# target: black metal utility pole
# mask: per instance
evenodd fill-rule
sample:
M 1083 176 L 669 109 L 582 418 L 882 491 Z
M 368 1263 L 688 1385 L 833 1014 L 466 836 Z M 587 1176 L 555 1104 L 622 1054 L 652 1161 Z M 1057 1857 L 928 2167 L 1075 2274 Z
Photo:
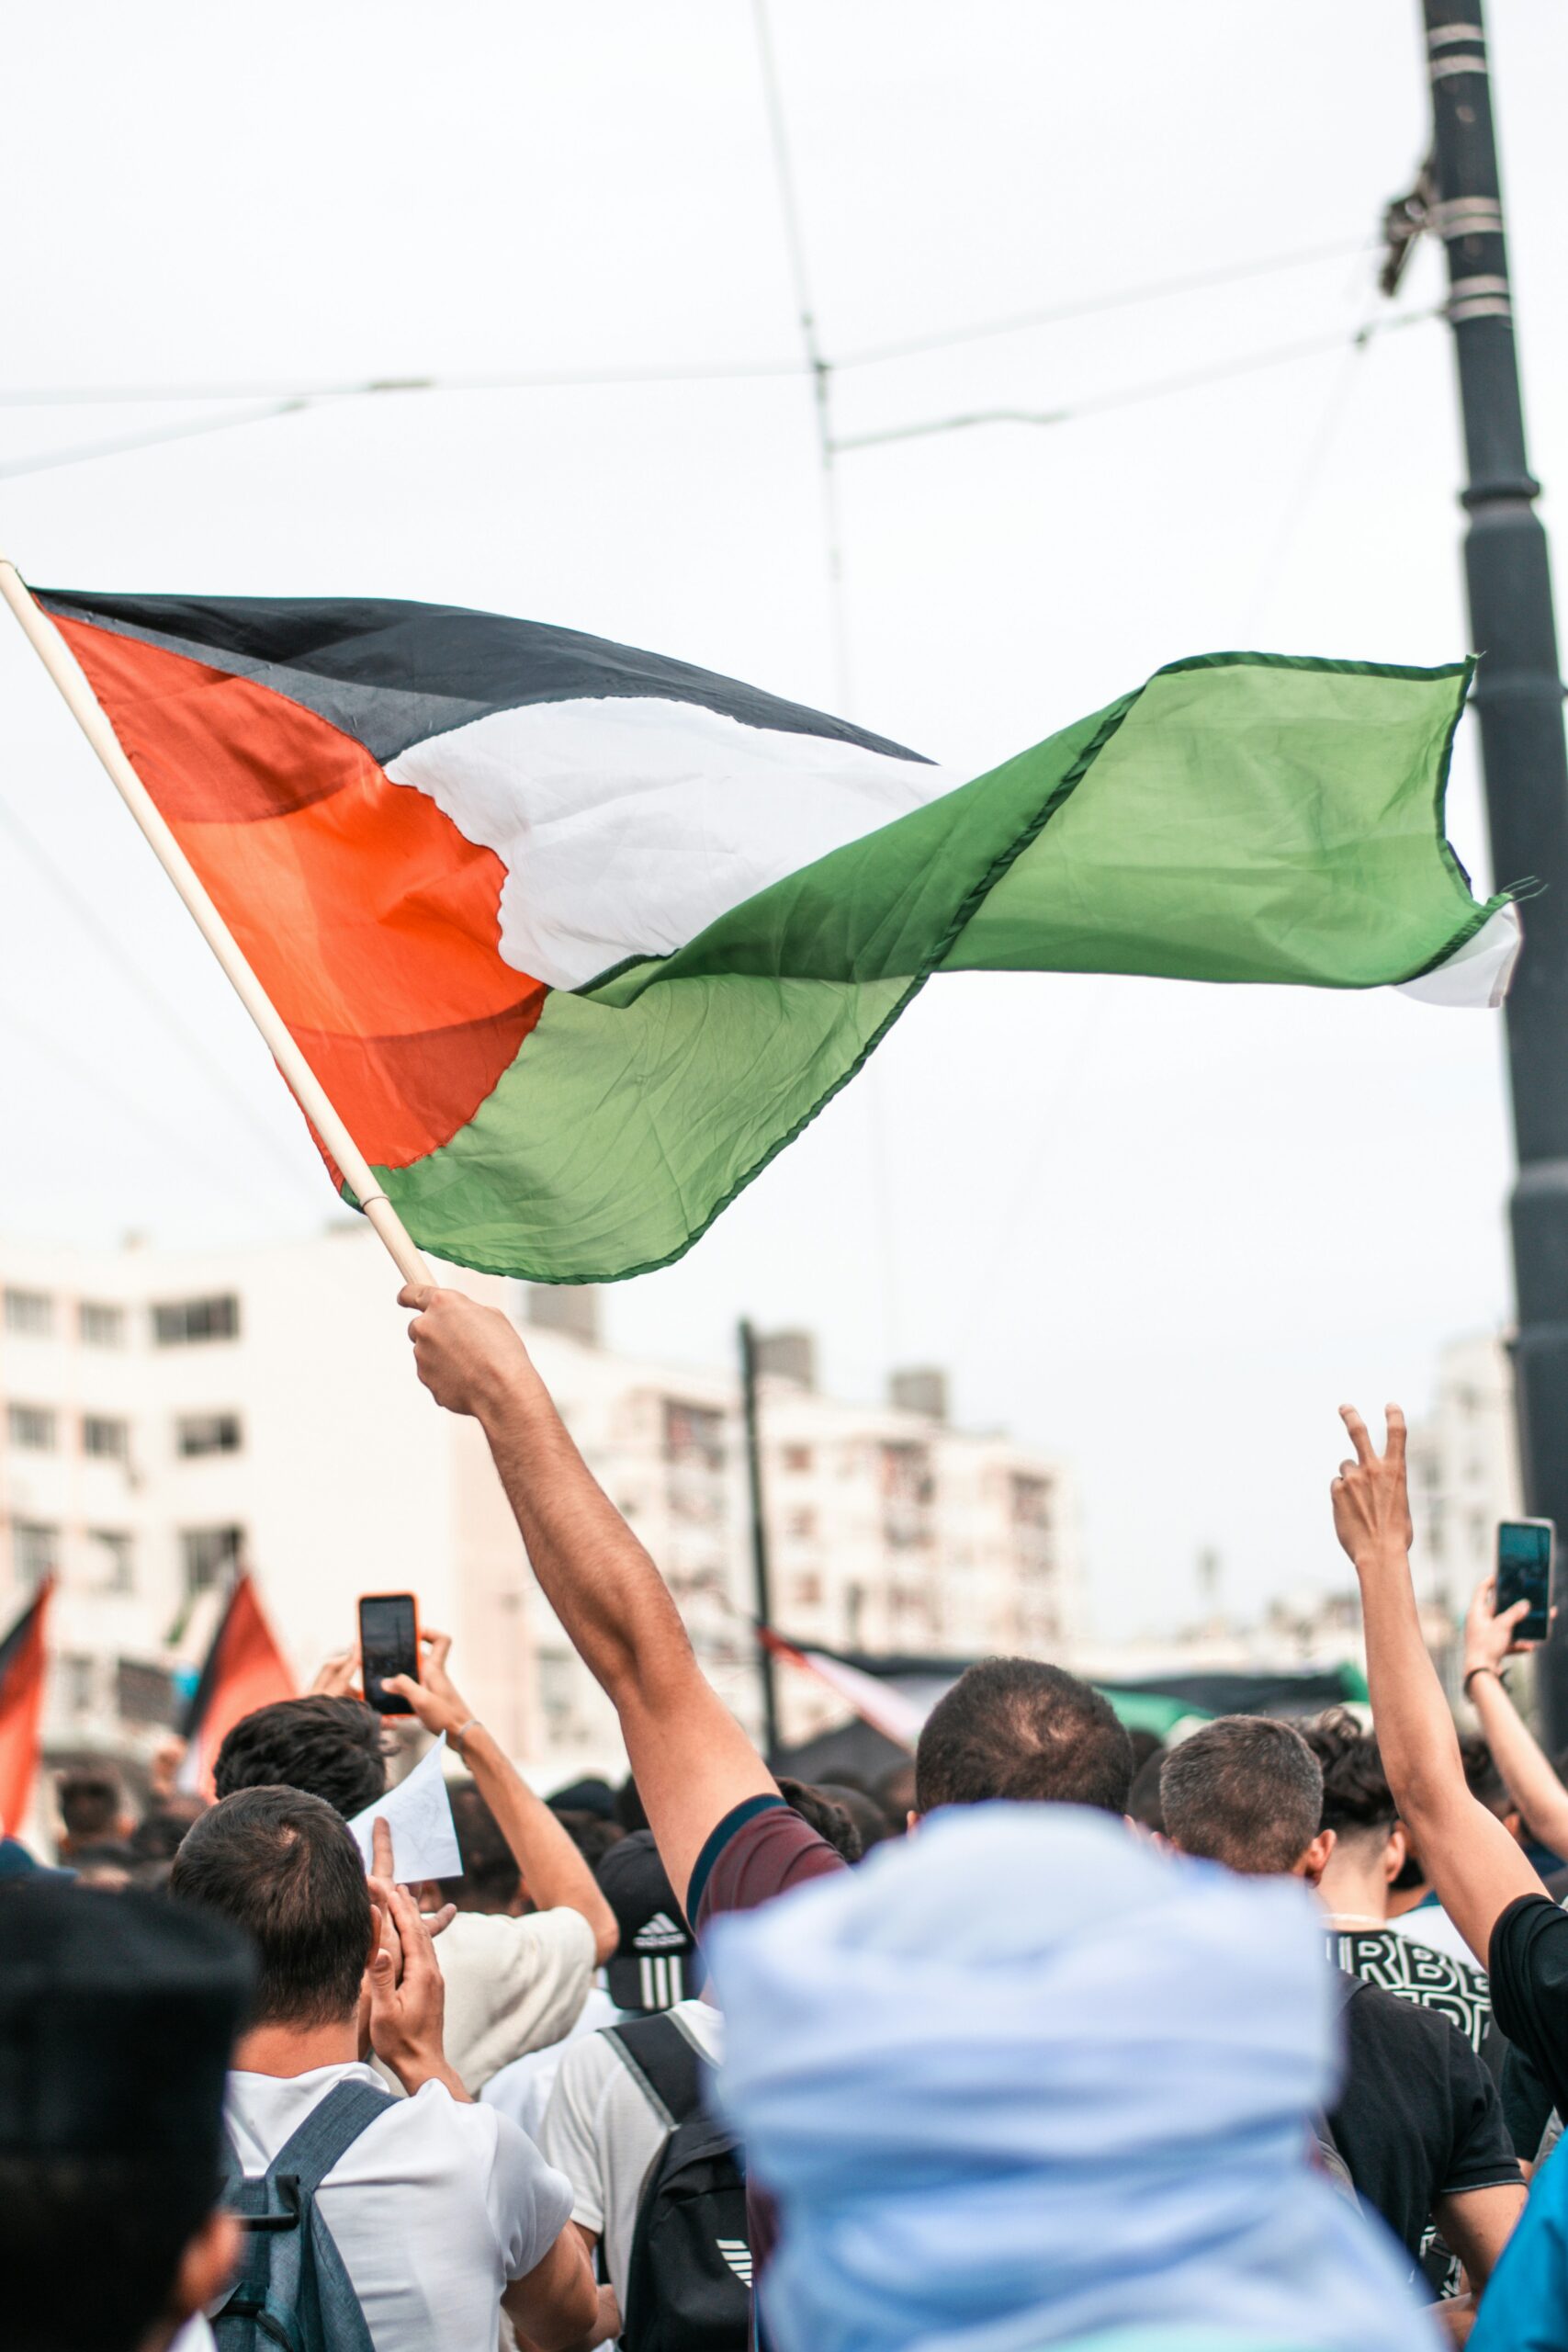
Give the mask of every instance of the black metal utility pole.
M 1423 220 L 1445 243 L 1467 458 L 1465 564 L 1472 644 L 1481 657 L 1476 686 L 1494 874 L 1498 887 L 1528 881 L 1544 886 L 1525 909 L 1527 939 L 1506 1009 L 1507 1044 L 1518 1174 L 1510 1206 L 1517 1311 L 1518 1422 L 1527 1507 L 1568 1534 L 1568 768 L 1547 537 L 1534 505 L 1539 488 L 1528 466 L 1482 0 L 1423 0 L 1434 122 L 1430 195 Z M 1568 1742 L 1568 1638 L 1541 1654 L 1539 1687 L 1552 1743 Z
M 756 1621 L 758 1625 L 756 1651 L 763 1715 L 764 1754 L 771 1759 L 780 1747 L 775 1662 L 762 1636 L 761 1629 L 773 1626 L 767 1534 L 761 1453 L 758 1402 L 757 1337 L 750 1321 L 743 1319 L 739 1327 Z

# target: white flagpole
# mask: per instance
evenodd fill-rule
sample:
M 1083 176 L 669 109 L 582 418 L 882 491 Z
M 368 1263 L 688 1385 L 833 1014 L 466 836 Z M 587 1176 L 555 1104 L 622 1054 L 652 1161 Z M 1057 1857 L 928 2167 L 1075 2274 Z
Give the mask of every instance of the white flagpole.
M 100 704 L 62 635 L 34 600 L 11 560 L 0 555 L 0 591 L 255 1024 L 286 1080 L 406 1282 L 423 1286 L 433 1282 L 432 1272 L 279 1013 L 269 999 L 177 840 L 122 749 Z

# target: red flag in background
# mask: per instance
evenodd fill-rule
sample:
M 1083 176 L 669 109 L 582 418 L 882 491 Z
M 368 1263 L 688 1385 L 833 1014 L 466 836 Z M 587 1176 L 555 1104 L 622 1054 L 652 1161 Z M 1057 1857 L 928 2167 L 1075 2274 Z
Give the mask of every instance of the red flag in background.
M 40 1732 L 46 1658 L 44 1634 L 48 1605 L 53 1590 L 53 1577 L 46 1577 L 25 1611 L 0 1642 L 0 1831 L 18 1837 L 27 1813 L 40 1755 Z
M 180 1776 L 181 1785 L 194 1793 L 213 1796 L 213 1767 L 224 1736 L 234 1724 L 262 1706 L 298 1695 L 295 1680 L 261 1608 L 253 1579 L 245 1573 L 238 1577 L 207 1657 L 182 1727 L 189 1747 Z

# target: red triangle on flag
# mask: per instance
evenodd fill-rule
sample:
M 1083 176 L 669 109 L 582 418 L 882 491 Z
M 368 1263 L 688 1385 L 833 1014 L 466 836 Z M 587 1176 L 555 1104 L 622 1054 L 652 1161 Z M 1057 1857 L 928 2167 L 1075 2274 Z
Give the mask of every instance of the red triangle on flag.
M 296 1681 L 261 1607 L 253 1578 L 243 1573 L 235 1583 L 206 1660 L 184 1724 L 189 1750 L 181 1782 L 209 1799 L 214 1793 L 212 1770 L 224 1736 L 233 1725 L 263 1706 L 299 1695 Z
M 0 1832 L 19 1836 L 28 1809 L 40 1757 L 40 1733 L 46 1665 L 45 1623 L 54 1579 L 46 1577 L 30 1603 L 0 1643 Z

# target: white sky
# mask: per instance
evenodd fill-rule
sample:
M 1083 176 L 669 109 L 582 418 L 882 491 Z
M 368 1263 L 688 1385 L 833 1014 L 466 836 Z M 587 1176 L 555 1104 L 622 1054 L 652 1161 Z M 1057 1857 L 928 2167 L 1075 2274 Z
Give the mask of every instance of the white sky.
M 871 1394 L 894 1359 L 949 1363 L 964 1420 L 1005 1424 L 1077 1460 L 1100 1630 L 1169 1623 L 1192 1608 L 1194 1554 L 1217 1544 L 1231 1601 L 1341 1580 L 1325 1508 L 1339 1396 L 1423 1402 L 1440 1340 L 1506 1314 L 1507 1144 L 1498 1021 L 1374 998 L 1105 980 L 972 977 L 933 983 L 865 1073 L 676 1268 L 611 1295 L 612 1338 L 694 1362 L 725 1354 L 738 1312 L 818 1328 L 831 1384 Z M 0 243 L 1 386 L 172 384 L 795 360 L 798 345 L 749 9 L 739 0 L 607 0 L 581 11 L 465 0 L 233 9 L 88 1 L 9 23 L 11 231 Z M 1423 323 L 1374 343 L 1051 430 L 998 427 L 842 460 L 853 716 L 948 763 L 980 768 L 1100 704 L 1174 656 L 1240 645 L 1427 662 L 1462 651 L 1455 404 L 1445 329 Z M 1424 148 L 1427 98 L 1414 0 L 1324 0 L 1305 15 L 1246 0 L 773 0 L 820 330 L 829 353 L 1369 234 Z M 0 483 L 0 531 L 36 582 L 78 587 L 410 595 L 503 609 L 645 643 L 830 708 L 836 695 L 808 388 L 797 379 L 379 398 Z M 0 804 L 20 816 L 251 1105 L 234 1107 L 0 832 L 0 1225 L 14 1234 L 243 1240 L 310 1228 L 332 1210 L 317 1162 L 267 1060 L 21 639 L 0 634 Z M 1049 407 L 1359 324 L 1376 311 L 1371 260 L 1354 257 L 842 376 L 844 432 L 978 405 Z M 1568 474 L 1568 217 L 1559 189 L 1568 17 L 1555 0 L 1494 0 L 1493 29 L 1535 464 L 1550 486 Z M 213 410 L 162 404 L 0 409 L 0 465 Z M 1462 745 L 1450 815 L 1460 852 L 1485 882 L 1472 745 Z M 1424 253 L 1403 300 L 1440 299 L 1439 257 Z

